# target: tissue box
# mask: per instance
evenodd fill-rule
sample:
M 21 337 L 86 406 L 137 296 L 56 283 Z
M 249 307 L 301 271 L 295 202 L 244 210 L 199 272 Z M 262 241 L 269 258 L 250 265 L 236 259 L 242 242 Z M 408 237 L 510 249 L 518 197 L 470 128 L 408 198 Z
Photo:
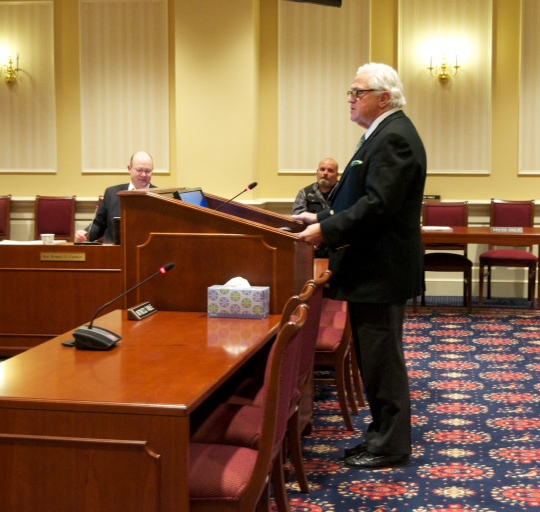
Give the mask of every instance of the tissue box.
M 208 286 L 207 308 L 209 317 L 259 318 L 263 318 L 269 315 L 269 302 L 270 292 L 269 287 L 260 286 L 244 287 L 230 287 L 219 285 Z

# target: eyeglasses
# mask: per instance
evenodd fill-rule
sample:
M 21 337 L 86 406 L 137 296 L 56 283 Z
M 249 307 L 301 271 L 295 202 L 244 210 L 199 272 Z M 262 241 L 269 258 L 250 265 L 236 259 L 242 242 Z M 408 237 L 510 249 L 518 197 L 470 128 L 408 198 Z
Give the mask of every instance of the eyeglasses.
M 355 99 L 359 99 L 359 98 L 364 96 L 364 95 L 369 92 L 378 91 L 375 89 L 353 89 L 347 91 L 347 97 L 349 100 L 352 96 Z
M 138 174 L 144 174 L 149 175 L 154 171 L 151 169 L 147 169 L 131 168 Z

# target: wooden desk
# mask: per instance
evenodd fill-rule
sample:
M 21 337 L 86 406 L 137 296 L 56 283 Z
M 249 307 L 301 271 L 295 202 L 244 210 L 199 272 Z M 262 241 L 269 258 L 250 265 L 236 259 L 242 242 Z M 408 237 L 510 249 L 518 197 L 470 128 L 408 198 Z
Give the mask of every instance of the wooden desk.
M 0 316 L 0 356 L 9 356 L 19 353 L 62 333 L 74 326 L 88 321 L 97 309 L 124 290 L 124 269 L 122 248 L 118 246 L 90 246 L 67 244 L 49 246 L 41 245 L 14 245 L 0 244 L 0 291 L 2 295 L 2 308 Z M 120 302 L 107 310 L 123 307 Z
M 123 337 L 120 345 L 107 352 L 80 351 L 62 346 L 60 342 L 71 337 L 71 331 L 12 358 L 0 364 L 0 458 L 3 470 L 0 480 L 0 494 L 4 510 L 74 511 L 189 511 L 188 470 L 188 446 L 190 434 L 190 416 L 276 334 L 280 315 L 272 315 L 264 319 L 208 319 L 205 313 L 179 312 L 159 312 L 141 321 L 126 320 L 126 311 L 117 310 L 97 319 L 94 325 L 112 330 Z
M 531 246 L 538 245 L 540 255 L 540 228 L 523 228 L 522 233 L 514 232 L 492 232 L 488 226 L 471 226 L 467 227 L 453 227 L 451 231 L 422 230 L 422 240 L 424 244 L 444 244 L 451 243 L 478 244 L 487 244 L 505 246 Z M 538 284 L 537 298 L 539 299 L 537 303 L 537 310 L 540 305 L 540 278 Z
M 515 246 L 519 246 L 540 245 L 540 228 L 523 228 L 523 233 L 513 232 L 491 232 L 489 226 L 471 226 L 467 227 L 453 227 L 452 231 L 422 230 L 422 240 L 424 244 L 441 243 L 454 243 L 485 244 Z

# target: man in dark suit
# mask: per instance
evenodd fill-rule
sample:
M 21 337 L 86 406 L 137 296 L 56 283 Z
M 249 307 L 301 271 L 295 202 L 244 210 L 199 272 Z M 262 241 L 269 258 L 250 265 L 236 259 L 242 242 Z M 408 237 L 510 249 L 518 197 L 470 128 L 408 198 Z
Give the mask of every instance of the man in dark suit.
M 403 466 L 410 462 L 411 446 L 411 420 L 408 378 L 402 346 L 402 334 L 406 300 L 422 292 L 423 258 L 420 225 L 421 208 L 426 172 L 426 156 L 423 144 L 413 124 L 401 109 L 405 102 L 401 82 L 395 70 L 385 64 L 371 63 L 360 67 L 348 95 L 351 120 L 367 129 L 335 189 L 330 210 L 315 214 L 301 214 L 295 217 L 309 224 L 298 237 L 316 246 L 323 241 L 330 246 L 329 265 L 333 273 L 330 283 L 331 298 L 347 301 L 357 356 L 366 395 L 372 418 L 363 442 L 344 451 L 346 466 L 366 469 Z
M 151 180 L 153 169 L 153 159 L 148 153 L 140 151 L 133 154 L 127 167 L 129 173 L 131 177 L 131 182 L 109 187 L 105 190 L 103 198 L 98 208 L 93 221 L 85 230 L 77 230 L 75 238 L 75 242 L 94 241 L 102 237 L 104 243 L 114 243 L 115 239 L 114 218 L 120 216 L 120 199 L 117 195 L 118 191 L 151 188 L 155 187 L 151 184 Z

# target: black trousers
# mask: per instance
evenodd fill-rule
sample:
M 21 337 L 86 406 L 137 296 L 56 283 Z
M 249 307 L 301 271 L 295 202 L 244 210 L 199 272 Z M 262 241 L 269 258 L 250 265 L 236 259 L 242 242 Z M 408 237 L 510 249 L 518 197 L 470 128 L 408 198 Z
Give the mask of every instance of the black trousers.
M 402 455 L 411 453 L 411 417 L 409 384 L 403 349 L 403 324 L 405 312 L 405 304 L 377 304 L 348 302 L 353 338 L 366 397 L 371 411 L 372 421 L 367 430 L 365 438 L 369 452 L 378 455 Z

